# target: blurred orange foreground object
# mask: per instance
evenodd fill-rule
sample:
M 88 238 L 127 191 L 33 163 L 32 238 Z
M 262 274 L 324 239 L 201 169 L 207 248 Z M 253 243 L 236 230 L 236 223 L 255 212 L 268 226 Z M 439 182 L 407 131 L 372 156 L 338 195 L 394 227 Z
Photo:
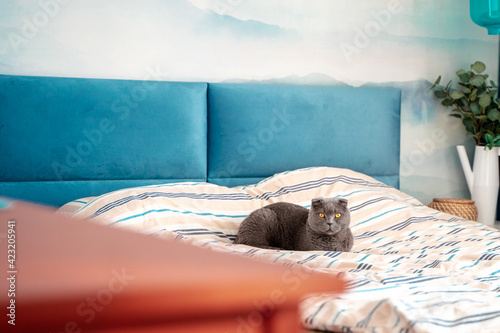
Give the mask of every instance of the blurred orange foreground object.
M 11 200 L 6 208 L 0 209 L 0 243 L 3 272 L 6 277 L 1 280 L 0 300 L 2 305 L 1 331 L 69 333 L 86 332 L 270 332 L 300 332 L 298 304 L 307 293 L 328 292 L 342 292 L 346 282 L 331 275 L 308 272 L 298 266 L 286 267 L 259 262 L 242 256 L 216 252 L 206 249 L 104 226 L 56 214 L 49 208 Z

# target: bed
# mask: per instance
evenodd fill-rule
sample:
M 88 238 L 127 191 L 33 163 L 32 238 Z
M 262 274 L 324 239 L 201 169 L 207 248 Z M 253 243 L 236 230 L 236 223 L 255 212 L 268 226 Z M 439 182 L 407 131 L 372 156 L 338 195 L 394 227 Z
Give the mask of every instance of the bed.
M 0 79 L 0 195 L 60 207 L 60 211 L 116 228 L 123 228 L 156 237 L 287 266 L 297 266 L 346 277 L 350 285 L 347 293 L 312 295 L 303 300 L 301 307 L 302 325 L 308 330 L 359 332 L 496 332 L 500 326 L 500 234 L 496 229 L 433 210 L 399 190 L 400 118 L 401 91 L 393 88 L 368 88 L 115 80 L 13 76 L 3 75 Z M 287 201 L 308 207 L 311 198 L 320 196 L 348 198 L 355 243 L 351 252 L 291 251 L 267 250 L 232 244 L 241 221 L 252 211 L 269 203 Z

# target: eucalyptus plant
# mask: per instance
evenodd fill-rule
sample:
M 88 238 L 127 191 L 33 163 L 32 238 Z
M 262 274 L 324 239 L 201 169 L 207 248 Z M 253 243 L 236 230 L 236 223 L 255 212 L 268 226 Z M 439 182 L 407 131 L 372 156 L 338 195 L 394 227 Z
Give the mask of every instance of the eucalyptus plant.
M 484 63 L 477 61 L 471 65 L 469 72 L 462 69 L 455 72 L 459 79 L 457 88 L 453 88 L 451 79 L 446 86 L 440 85 L 441 77 L 440 75 L 429 90 L 433 90 L 436 97 L 442 99 L 441 104 L 452 109 L 450 116 L 461 118 L 467 132 L 474 138 L 476 145 L 485 146 L 485 149 L 500 146 L 500 108 L 497 93 L 499 88 L 494 81 L 490 80 L 487 82 L 489 75 L 484 73 L 486 67 Z

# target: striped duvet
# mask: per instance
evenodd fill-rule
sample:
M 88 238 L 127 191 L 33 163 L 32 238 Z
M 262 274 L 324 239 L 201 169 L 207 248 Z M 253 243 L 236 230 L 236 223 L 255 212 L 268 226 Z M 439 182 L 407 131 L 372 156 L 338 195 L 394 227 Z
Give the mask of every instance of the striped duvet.
M 237 253 L 263 261 L 286 265 L 296 264 L 306 268 L 344 275 L 350 282 L 349 291 L 341 295 L 329 294 L 313 295 L 303 300 L 301 307 L 303 326 L 308 329 L 351 332 L 500 332 L 500 233 L 495 229 L 430 209 L 415 199 L 368 176 L 349 170 L 323 167 L 297 170 L 278 174 L 252 186 L 230 188 L 204 183 L 177 183 L 120 190 L 95 198 L 80 200 L 81 207 L 74 215 L 101 223 L 134 230 L 146 234 L 186 242 L 220 251 Z M 308 252 L 267 250 L 232 244 L 241 221 L 252 211 L 273 202 L 288 201 L 308 207 L 312 197 L 342 197 L 348 199 L 351 212 L 351 228 L 355 237 L 353 249 L 350 253 L 316 251 Z

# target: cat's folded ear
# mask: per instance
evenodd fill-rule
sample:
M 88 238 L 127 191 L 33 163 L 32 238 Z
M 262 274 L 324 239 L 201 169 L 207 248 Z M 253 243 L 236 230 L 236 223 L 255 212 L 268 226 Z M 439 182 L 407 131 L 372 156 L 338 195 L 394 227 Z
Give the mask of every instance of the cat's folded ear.
M 312 206 L 315 207 L 320 207 L 322 206 L 324 201 L 323 202 L 323 198 L 319 197 L 320 198 L 313 198 L 311 201 Z
M 348 204 L 348 200 L 343 198 L 338 198 L 338 203 L 344 207 L 347 207 Z

